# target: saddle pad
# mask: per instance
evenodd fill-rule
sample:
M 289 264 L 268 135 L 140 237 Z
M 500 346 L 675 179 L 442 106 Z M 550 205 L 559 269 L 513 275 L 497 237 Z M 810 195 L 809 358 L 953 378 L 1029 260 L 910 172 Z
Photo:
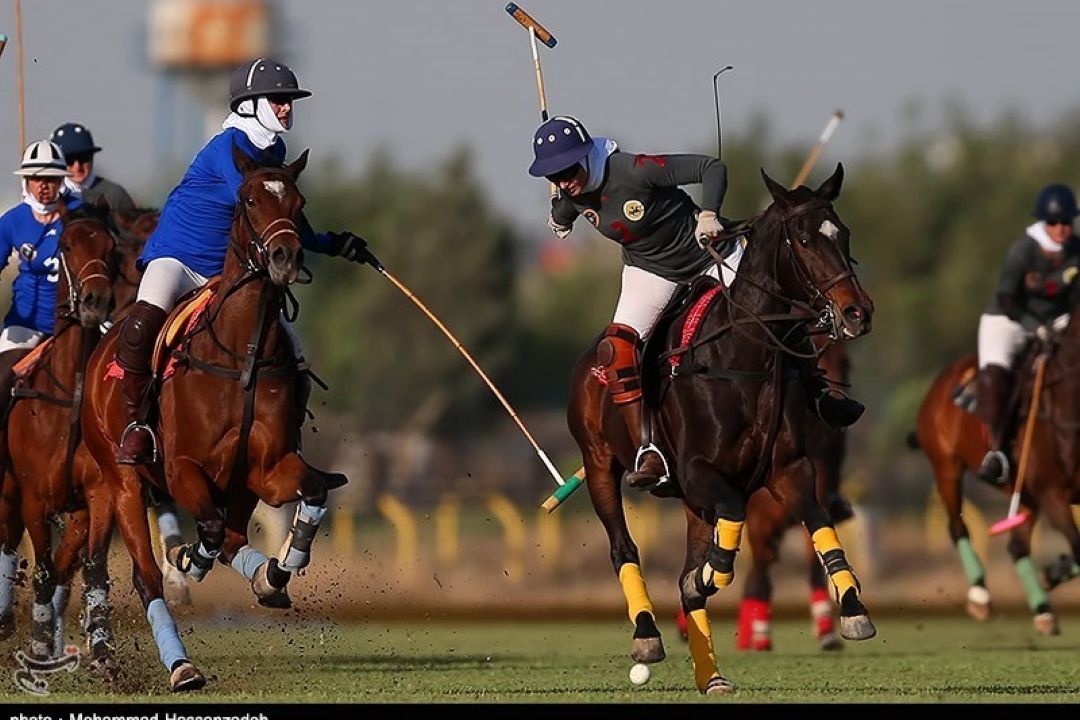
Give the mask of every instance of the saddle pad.
M 33 371 L 41 357 L 46 347 L 50 345 L 55 336 L 49 336 L 46 340 L 32 349 L 30 353 L 18 361 L 13 367 L 13 373 L 16 378 L 24 378 L 30 375 Z
M 680 346 L 686 346 L 692 341 L 710 304 L 723 289 L 722 285 L 718 284 L 702 294 L 686 314 L 680 337 Z M 682 353 L 669 357 L 671 368 L 676 368 L 681 363 Z
M 170 314 L 156 340 L 151 368 L 153 373 L 157 374 L 171 351 L 187 333 L 195 326 L 203 311 L 212 299 L 218 287 L 220 278 L 214 277 L 198 290 L 187 300 L 180 303 Z M 164 370 L 168 371 L 172 368 L 167 366 Z

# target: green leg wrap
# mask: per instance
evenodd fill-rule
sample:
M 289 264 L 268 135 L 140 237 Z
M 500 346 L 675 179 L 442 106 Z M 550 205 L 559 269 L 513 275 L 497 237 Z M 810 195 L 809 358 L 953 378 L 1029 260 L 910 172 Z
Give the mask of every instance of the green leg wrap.
M 964 572 L 970 585 L 982 585 L 985 581 L 985 570 L 978 556 L 974 550 L 968 537 L 961 537 L 956 543 L 956 547 L 960 557 Z
M 1040 605 L 1048 604 L 1048 595 L 1039 582 L 1037 569 L 1030 557 L 1024 557 L 1015 562 L 1015 567 L 1025 591 L 1030 609 L 1034 612 Z

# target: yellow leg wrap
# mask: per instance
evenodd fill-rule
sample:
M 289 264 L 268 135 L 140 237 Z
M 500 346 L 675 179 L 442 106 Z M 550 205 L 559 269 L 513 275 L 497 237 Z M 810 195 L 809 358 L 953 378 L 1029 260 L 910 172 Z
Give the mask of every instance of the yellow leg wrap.
M 812 542 L 817 553 L 823 555 L 827 552 L 838 549 L 842 549 L 837 533 L 833 527 L 822 527 L 815 532 L 812 536 Z
M 816 551 L 823 556 L 828 551 L 843 550 L 835 530 L 831 527 L 822 527 L 812 535 L 812 541 Z M 838 602 L 850 587 L 858 587 L 853 573 L 849 570 L 840 570 L 829 575 L 836 593 L 835 597 Z
M 721 519 L 717 521 L 717 543 L 720 548 L 724 550 L 738 550 L 741 543 L 741 538 L 744 522 Z
M 693 665 L 696 685 L 699 691 L 704 692 L 708 682 L 713 676 L 719 676 L 711 635 L 711 629 L 705 608 L 692 611 L 688 614 L 688 642 Z
M 654 607 L 648 595 L 646 585 L 639 565 L 631 563 L 626 563 L 619 569 L 619 580 L 627 603 L 631 624 L 635 622 L 639 612 L 647 612 L 655 618 L 655 612 Z

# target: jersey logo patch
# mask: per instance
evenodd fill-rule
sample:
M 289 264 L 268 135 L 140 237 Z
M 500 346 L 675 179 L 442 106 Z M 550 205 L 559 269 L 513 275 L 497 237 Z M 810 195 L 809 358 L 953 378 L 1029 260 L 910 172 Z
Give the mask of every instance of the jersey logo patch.
M 28 262 L 32 262 L 37 256 L 37 250 L 32 243 L 23 243 L 19 248 L 19 255 Z
M 627 219 L 633 222 L 640 221 L 645 212 L 645 207 L 639 200 L 628 200 L 623 206 L 623 212 Z
M 590 208 L 585 210 L 581 213 L 585 219 L 595 227 L 598 228 L 600 223 L 600 219 L 598 214 L 596 210 Z

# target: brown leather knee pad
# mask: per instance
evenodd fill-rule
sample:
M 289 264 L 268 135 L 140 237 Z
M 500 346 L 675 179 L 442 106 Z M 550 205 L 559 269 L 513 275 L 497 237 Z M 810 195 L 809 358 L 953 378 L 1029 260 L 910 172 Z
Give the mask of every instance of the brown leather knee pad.
M 597 348 L 597 356 L 598 364 L 603 367 L 604 377 L 615 404 L 620 405 L 638 401 L 641 397 L 641 384 L 637 354 L 640 337 L 634 329 L 624 324 L 612 323 L 606 328 Z
M 139 301 L 132 308 L 131 312 L 124 320 L 118 338 L 116 354 L 117 363 L 126 371 L 144 374 L 148 373 L 155 342 L 167 315 L 166 311 L 144 301 Z

